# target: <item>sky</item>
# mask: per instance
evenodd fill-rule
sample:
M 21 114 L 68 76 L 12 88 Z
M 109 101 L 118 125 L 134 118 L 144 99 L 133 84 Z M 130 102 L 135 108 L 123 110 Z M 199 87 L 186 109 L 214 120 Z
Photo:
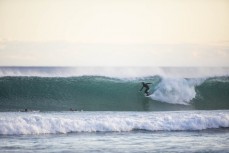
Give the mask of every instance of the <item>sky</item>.
M 204 66 L 225 67 L 229 66 L 229 0 L 0 0 L 0 66 Z

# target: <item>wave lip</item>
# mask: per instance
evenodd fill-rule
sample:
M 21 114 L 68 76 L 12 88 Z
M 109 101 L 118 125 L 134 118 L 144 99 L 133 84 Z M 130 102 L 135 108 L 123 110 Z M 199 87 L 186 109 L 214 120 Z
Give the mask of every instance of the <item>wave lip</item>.
M 185 112 L 164 112 L 150 113 L 128 112 L 81 112 L 69 113 L 70 112 L 53 113 L 1 113 L 0 122 L 0 135 L 9 135 L 32 134 L 50 134 L 76 132 L 124 132 L 136 130 L 159 131 L 166 131 L 201 130 L 213 128 L 229 128 L 229 111 L 197 111 L 187 111 Z

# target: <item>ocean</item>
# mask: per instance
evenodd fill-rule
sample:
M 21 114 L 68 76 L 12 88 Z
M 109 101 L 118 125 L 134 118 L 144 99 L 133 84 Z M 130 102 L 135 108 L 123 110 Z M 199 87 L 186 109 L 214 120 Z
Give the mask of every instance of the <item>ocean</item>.
M 145 152 L 229 152 L 229 68 L 205 67 L 201 68 L 195 67 L 0 67 L 0 152 L 109 152 L 113 153 L 118 152 L 134 152 L 138 153 Z M 139 91 L 142 86 L 142 82 L 150 83 L 149 96 L 145 96 L 144 91 Z

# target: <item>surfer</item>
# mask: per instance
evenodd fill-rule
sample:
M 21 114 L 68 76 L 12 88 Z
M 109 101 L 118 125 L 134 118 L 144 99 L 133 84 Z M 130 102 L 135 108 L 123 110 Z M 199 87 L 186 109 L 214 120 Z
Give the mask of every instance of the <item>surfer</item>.
M 149 88 L 149 84 L 153 84 L 151 83 L 146 83 L 142 82 L 142 88 L 140 90 L 141 92 L 143 88 L 146 88 L 145 91 L 144 91 L 147 96 L 149 96 L 149 91 L 148 93 Z
M 77 111 L 77 109 L 73 109 L 71 108 L 68 110 L 73 111 Z

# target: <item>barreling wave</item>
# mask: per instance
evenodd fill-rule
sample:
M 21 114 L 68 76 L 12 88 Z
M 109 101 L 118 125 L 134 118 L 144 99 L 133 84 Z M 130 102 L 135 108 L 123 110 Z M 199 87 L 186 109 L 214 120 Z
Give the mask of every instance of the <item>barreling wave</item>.
M 206 110 L 225 109 L 229 109 L 229 76 L 202 78 L 168 78 L 157 75 L 149 77 L 144 77 L 132 79 L 124 79 L 111 77 L 97 76 L 60 77 L 45 77 L 23 76 L 8 76 L 0 77 L 0 111 L 16 111 L 27 108 L 31 110 L 50 111 L 65 111 L 71 109 L 90 111 L 147 111 L 170 110 L 195 110 L 201 109 Z M 143 92 L 139 92 L 142 80 L 143 81 L 152 83 L 150 91 L 151 95 L 147 97 L 144 96 Z
M 200 130 L 222 128 L 229 128 L 229 112 L 224 110 L 225 111 L 181 111 L 175 112 L 171 111 L 163 112 L 153 112 L 149 113 L 137 112 L 77 112 L 73 113 L 67 112 L 43 113 L 28 113 L 0 112 L 0 135 L 8 135 L 31 134 L 49 134 L 79 132 L 124 132 L 140 130 L 149 131 L 179 131 Z

